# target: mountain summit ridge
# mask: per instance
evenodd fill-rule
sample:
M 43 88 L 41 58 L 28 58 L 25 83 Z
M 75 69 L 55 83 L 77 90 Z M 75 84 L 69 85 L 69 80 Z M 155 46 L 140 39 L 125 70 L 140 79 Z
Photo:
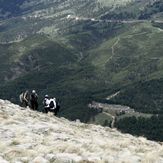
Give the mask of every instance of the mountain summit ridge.
M 108 127 L 96 126 L 96 125 L 80 123 L 79 121 L 68 121 L 67 119 L 54 117 L 52 114 L 45 114 L 38 112 L 33 111 L 29 109 L 22 108 L 9 102 L 9 101 L 0 100 L 0 137 L 1 141 L 0 144 L 0 162 L 6 163 L 11 162 L 33 162 L 31 163 L 43 162 L 47 163 L 54 162 L 93 162 L 100 163 L 104 162 L 117 163 L 143 162 L 144 163 L 151 162 L 155 162 L 159 163 L 163 162 L 163 146 L 156 142 L 150 141 L 142 137 L 134 137 L 128 134 L 123 134 L 119 132 L 115 129 L 111 129 Z

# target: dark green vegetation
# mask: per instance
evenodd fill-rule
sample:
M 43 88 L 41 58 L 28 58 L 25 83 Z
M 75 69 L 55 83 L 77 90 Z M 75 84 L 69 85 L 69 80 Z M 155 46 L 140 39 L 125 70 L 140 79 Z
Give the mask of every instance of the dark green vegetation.
M 123 131 L 124 132 L 130 132 L 131 134 L 138 135 L 143 135 L 149 139 L 160 141 L 163 141 L 163 137 L 162 139 L 163 134 L 162 130 L 163 126 L 162 127 L 163 113 L 163 79 L 155 79 L 149 81 L 143 82 L 139 82 L 135 84 L 126 87 L 126 88 L 122 89 L 120 94 L 115 97 L 111 100 L 110 99 L 110 103 L 117 103 L 122 105 L 126 105 L 136 109 L 136 110 L 140 112 L 149 114 L 149 113 L 154 115 L 150 118 L 144 117 L 144 116 L 135 118 L 137 117 L 133 116 L 119 119 L 116 124 L 117 128 Z
M 9 0 L 0 0 L 0 19 L 2 19 L 12 17 L 18 15 L 22 12 L 22 10 L 20 6 L 22 5 L 25 0 L 17 0 L 13 1 Z
M 120 4 L 118 9 L 116 8 L 117 4 L 113 6 L 106 2 L 101 5 L 95 0 L 82 1 L 82 0 L 70 2 L 66 0 L 53 2 L 47 1 L 36 1 L 32 0 L 28 1 L 24 1 L 16 1 L 12 8 L 6 8 L 13 2 L 7 1 L 0 1 L 1 12 L 10 13 L 5 16 L 1 16 L 0 29 L 0 98 L 8 99 L 18 104 L 18 95 L 23 91 L 27 89 L 36 89 L 39 95 L 40 111 L 42 110 L 42 101 L 45 93 L 59 98 L 61 103 L 61 110 L 60 115 L 72 120 L 79 119 L 85 122 L 89 121 L 91 117 L 97 115 L 100 123 L 102 119 L 108 117 L 105 115 L 100 115 L 95 111 L 89 109 L 88 104 L 94 100 L 101 101 L 111 94 L 120 90 L 120 94 L 108 102 L 131 106 L 139 112 L 157 114 L 162 115 L 163 97 L 163 87 L 161 83 L 163 83 L 163 58 L 162 54 L 163 48 L 163 39 L 162 22 L 152 21 L 155 17 L 160 21 L 163 17 L 161 0 L 156 2 L 150 1 L 135 1 L 124 6 Z M 117 122 L 119 128 L 127 132 L 131 131 L 127 126 L 127 121 L 131 119 L 125 117 Z M 153 131 L 144 133 L 142 129 L 137 128 L 134 134 L 152 135 Z M 126 20 L 132 20 L 132 22 L 108 21 L 108 19 L 117 20 L 125 19 Z M 126 126 L 129 130 L 125 130 L 119 123 L 124 120 Z M 133 128 L 142 123 L 141 118 L 134 124 Z M 110 125 L 110 116 L 103 125 Z M 159 140 L 161 135 L 157 138 L 150 135 L 148 138 Z M 148 19 L 141 22 L 136 19 Z M 143 120 L 147 122 L 151 120 L 149 118 Z M 161 125 L 158 130 L 162 130 Z M 144 9 L 140 8 L 144 5 Z M 159 117 L 158 123 L 161 121 Z M 135 129 L 131 129 L 132 133 Z
M 134 117 L 130 117 L 123 119 L 119 120 L 116 124 L 117 128 L 124 132 L 130 133 L 134 135 L 142 136 L 142 135 L 152 140 L 163 141 L 163 129 L 162 131 L 163 125 L 163 116 L 161 115 L 159 116 L 152 116 L 151 118 L 147 118 L 141 117 L 137 118 L 133 116 Z
M 147 6 L 144 10 L 144 12 L 143 10 L 139 16 L 139 19 L 148 19 L 152 17 L 154 15 L 158 13 L 159 13 L 163 12 L 163 2 L 160 0 L 158 1 L 157 1 L 151 4 L 147 5 Z
M 134 108 L 140 112 L 156 114 L 162 114 L 163 112 L 163 86 L 162 88 L 163 83 L 163 79 L 154 79 L 156 80 L 152 80 L 144 82 L 139 82 L 135 84 L 129 86 L 122 90 L 120 94 L 113 98 L 110 102 L 115 103 L 119 102 L 117 103 L 124 105 L 130 106 L 130 107 Z
M 137 1 L 130 4 L 125 7 L 121 7 L 110 12 L 102 16 L 102 19 L 107 19 L 120 20 L 137 19 L 149 19 L 154 18 L 158 15 L 163 12 L 163 4 L 162 0 L 158 0 L 156 1 L 152 1 L 147 3 L 146 1 Z

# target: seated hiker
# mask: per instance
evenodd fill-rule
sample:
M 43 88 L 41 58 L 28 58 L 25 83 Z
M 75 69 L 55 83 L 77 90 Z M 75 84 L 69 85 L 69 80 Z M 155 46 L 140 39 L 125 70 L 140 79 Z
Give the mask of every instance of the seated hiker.
M 38 108 L 38 96 L 35 90 L 32 90 L 32 92 L 30 96 L 30 108 L 34 110 L 37 110 Z
M 49 109 L 50 100 L 48 95 L 45 95 L 45 97 L 43 101 L 43 102 L 45 113 L 48 113 Z
M 30 97 L 29 91 L 27 89 L 25 92 L 21 93 L 19 97 L 21 105 L 21 106 L 26 107 L 30 105 L 29 103 Z

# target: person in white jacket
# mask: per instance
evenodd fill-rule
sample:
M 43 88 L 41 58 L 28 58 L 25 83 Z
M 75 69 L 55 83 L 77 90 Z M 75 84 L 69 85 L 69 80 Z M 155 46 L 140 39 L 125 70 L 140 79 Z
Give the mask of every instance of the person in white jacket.
M 47 96 L 46 94 L 43 102 L 45 113 L 48 113 L 49 111 L 54 113 L 56 116 L 56 110 L 57 106 L 56 102 L 56 98 L 52 97 L 54 98 L 49 98 L 48 94 Z

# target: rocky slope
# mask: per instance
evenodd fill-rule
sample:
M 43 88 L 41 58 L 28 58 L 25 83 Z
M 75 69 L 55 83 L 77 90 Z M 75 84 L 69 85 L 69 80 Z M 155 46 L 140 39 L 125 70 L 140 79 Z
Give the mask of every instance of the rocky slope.
M 145 138 L 141 137 L 136 138 L 128 134 L 122 134 L 116 130 L 113 130 L 107 127 L 106 128 L 89 124 L 84 124 L 77 121 L 71 122 L 63 118 L 59 118 L 55 117 L 50 114 L 47 115 L 42 113 L 31 111 L 31 110 L 22 108 L 7 101 L 0 100 L 0 140 L 0 163 L 6 163 L 10 162 L 13 163 L 17 162 L 22 163 L 29 162 L 34 163 L 67 162 L 95 162 L 124 163 L 134 163 L 141 162 L 145 163 L 149 162 L 154 163 L 159 163 L 163 162 L 163 146 L 155 142 L 146 140 Z

